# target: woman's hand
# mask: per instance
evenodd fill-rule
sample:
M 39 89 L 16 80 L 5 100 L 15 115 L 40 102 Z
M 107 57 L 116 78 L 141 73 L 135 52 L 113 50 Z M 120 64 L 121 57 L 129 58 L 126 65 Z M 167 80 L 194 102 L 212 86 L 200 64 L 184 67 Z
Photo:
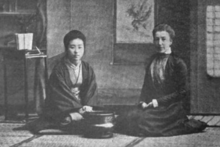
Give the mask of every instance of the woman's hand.
M 84 107 L 83 105 L 83 107 L 79 109 L 79 113 L 84 114 L 82 113 L 89 112 L 93 111 L 93 108 L 90 106 L 85 105 Z
M 143 102 L 141 105 L 142 108 L 145 109 L 149 107 L 152 107 L 153 105 L 153 103 L 151 102 L 147 104 L 148 103 Z
M 141 106 L 143 109 L 147 108 L 147 103 L 143 102 L 142 104 L 141 102 Z
M 90 106 L 85 106 L 87 105 L 83 106 L 83 108 L 85 112 L 89 112 L 93 111 L 93 108 Z
M 73 113 L 69 113 L 69 115 L 68 115 L 61 121 L 61 125 L 63 126 L 68 125 L 72 122 L 75 121 L 73 122 L 79 121 L 83 119 L 83 116 L 78 112 L 71 112 Z
M 59 123 L 63 126 L 65 126 L 71 123 L 72 121 L 71 116 L 69 115 L 67 116 Z

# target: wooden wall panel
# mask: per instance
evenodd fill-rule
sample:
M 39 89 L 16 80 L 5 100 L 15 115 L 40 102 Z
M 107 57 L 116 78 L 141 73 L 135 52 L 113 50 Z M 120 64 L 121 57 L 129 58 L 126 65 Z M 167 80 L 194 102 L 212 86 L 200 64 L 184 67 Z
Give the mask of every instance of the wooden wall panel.
M 66 33 L 70 30 L 71 19 L 70 18 L 70 11 L 71 1 L 69 0 L 47 0 L 47 43 L 47 51 L 49 58 L 53 57 L 60 54 L 60 53 L 64 52 L 63 38 Z
M 196 31 L 192 31 L 191 36 L 193 40 L 192 44 L 194 48 L 192 49 L 191 56 L 191 60 L 193 64 L 191 64 L 191 81 L 192 79 L 191 85 L 191 89 L 192 93 L 191 98 L 191 112 L 194 113 L 215 114 L 220 114 L 220 98 L 219 100 L 220 94 L 220 78 L 215 78 L 208 76 L 207 71 L 206 46 L 206 9 L 208 5 L 214 5 L 220 6 L 220 2 L 217 0 L 210 1 L 206 0 L 198 0 L 197 8 L 193 10 L 197 9 L 197 13 L 194 12 L 194 17 L 191 18 L 193 19 L 197 19 L 197 27 L 193 27 L 192 29 L 197 29 Z M 195 22 L 196 24 L 196 21 L 192 21 Z

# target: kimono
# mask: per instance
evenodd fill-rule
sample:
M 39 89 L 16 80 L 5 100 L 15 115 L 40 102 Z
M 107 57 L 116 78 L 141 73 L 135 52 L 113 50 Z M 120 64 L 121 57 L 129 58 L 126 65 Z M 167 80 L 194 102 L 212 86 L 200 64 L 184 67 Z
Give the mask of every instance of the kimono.
M 67 59 L 63 58 L 60 63 L 57 64 L 54 68 L 50 77 L 48 84 L 47 93 L 47 97 L 45 101 L 45 105 L 43 113 L 43 117 L 49 119 L 49 120 L 58 122 L 60 121 L 66 116 L 70 113 L 75 111 L 76 113 L 82 106 L 87 105 L 91 105 L 89 106 L 95 105 L 95 97 L 97 90 L 97 86 L 96 81 L 95 74 L 91 66 L 86 62 L 82 61 L 81 65 L 82 67 L 82 83 L 79 87 L 79 92 L 80 90 L 79 96 L 80 98 L 77 97 L 72 93 L 71 88 L 72 83 L 71 80 L 69 70 L 65 61 Z
M 184 134 L 200 132 L 206 128 L 207 124 L 203 122 L 196 120 L 187 118 L 187 114 L 183 106 L 187 98 L 188 89 L 187 88 L 187 69 L 186 65 L 183 60 L 178 57 L 172 53 L 170 54 L 163 54 L 159 53 L 152 56 L 149 64 L 146 69 L 146 72 L 144 82 L 141 93 L 140 100 L 142 102 L 146 102 L 147 104 L 154 99 L 156 99 L 158 103 L 158 107 L 149 107 L 145 109 L 141 108 L 140 105 L 122 115 L 117 118 L 116 128 L 119 132 L 128 134 L 132 135 L 151 136 L 170 136 Z

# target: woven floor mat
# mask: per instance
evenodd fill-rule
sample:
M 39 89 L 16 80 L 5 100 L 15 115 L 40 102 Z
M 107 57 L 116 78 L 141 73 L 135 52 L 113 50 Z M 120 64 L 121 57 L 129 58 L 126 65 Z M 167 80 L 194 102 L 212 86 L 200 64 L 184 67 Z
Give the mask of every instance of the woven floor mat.
M 22 144 L 21 146 L 24 147 L 125 147 L 131 143 L 132 142 L 141 139 L 141 138 L 130 136 L 116 134 L 115 133 L 113 138 L 100 139 L 96 139 L 84 138 L 80 136 L 76 135 L 45 135 L 38 138 L 30 142 Z
M 16 130 L 18 131 L 14 130 L 14 129 L 22 127 L 24 124 L 7 123 L 0 123 L 0 146 L 3 147 L 8 147 L 19 143 L 22 142 L 22 141 L 30 138 L 33 137 L 33 134 L 29 133 L 29 131 L 25 130 Z
M 146 145 L 149 147 L 154 146 L 158 147 L 162 146 L 167 147 L 176 147 L 176 146 L 180 147 L 197 146 L 197 145 L 206 147 L 207 146 L 217 147 L 220 143 L 219 137 L 220 135 L 220 127 L 209 127 L 202 133 L 193 134 L 176 136 L 170 137 L 148 137 L 144 138 L 124 135 L 115 133 L 114 134 L 113 138 L 103 139 L 93 139 L 85 138 L 79 135 L 58 134 L 40 135 L 32 135 L 29 131 L 25 130 L 17 130 L 17 128 L 21 128 L 24 124 L 7 123 L 0 123 L 0 146 L 3 147 L 135 147 L 145 147 Z
M 198 115 L 194 116 L 192 115 L 188 117 L 203 121 L 214 127 L 208 127 L 204 133 L 185 135 L 171 137 L 155 138 L 149 137 L 151 138 L 143 138 L 131 136 L 124 135 L 115 133 L 113 138 L 105 139 L 91 139 L 85 138 L 79 135 L 71 135 L 63 133 L 58 130 L 50 130 L 49 134 L 33 135 L 28 130 L 20 129 L 25 123 L 0 123 L 0 147 L 58 147 L 62 146 L 67 147 L 71 146 L 78 147 L 131 147 L 133 146 L 138 147 L 145 146 L 147 143 L 149 147 L 154 146 L 163 146 L 167 147 L 178 146 L 195 146 L 195 144 L 201 146 L 216 146 L 220 144 L 220 140 L 218 139 L 220 135 L 220 116 L 203 116 Z
M 19 124 L 13 123 L 0 123 L 0 147 L 73 147 L 105 147 L 118 147 L 122 146 L 123 147 L 128 145 L 132 142 L 136 142 L 142 138 L 131 136 L 130 136 L 114 133 L 114 135 L 112 138 L 100 139 L 84 138 L 83 136 L 79 135 L 71 135 L 64 133 L 63 133 L 59 130 L 48 130 L 49 132 L 48 134 L 44 132 L 43 134 L 38 135 L 34 135 L 29 132 L 30 131 L 20 129 L 21 127 L 25 125 L 20 123 Z
M 190 115 L 187 117 L 191 118 L 195 118 L 194 119 L 200 120 L 207 123 L 209 126 L 218 127 L 220 127 L 220 116 L 208 115 L 207 116 L 203 115 Z
M 190 134 L 177 136 L 167 137 L 152 137 L 146 138 L 142 141 L 135 145 L 135 147 L 219 147 L 220 143 L 219 137 L 220 135 L 220 128 L 218 128 L 208 127 L 204 132 L 200 133 Z

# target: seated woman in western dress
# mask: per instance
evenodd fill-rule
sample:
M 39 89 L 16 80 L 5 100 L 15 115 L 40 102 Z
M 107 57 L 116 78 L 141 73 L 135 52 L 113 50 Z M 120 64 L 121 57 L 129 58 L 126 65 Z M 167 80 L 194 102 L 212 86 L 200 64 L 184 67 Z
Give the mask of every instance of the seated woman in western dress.
M 187 88 L 187 67 L 183 60 L 175 54 L 172 50 L 171 46 L 173 42 L 175 36 L 175 32 L 169 25 L 165 24 L 160 24 L 155 27 L 153 31 L 154 44 L 157 51 L 157 53 L 152 56 L 146 70 L 144 82 L 141 93 L 140 98 L 140 102 L 136 108 L 118 117 L 116 127 L 117 130 L 124 133 L 133 135 L 154 136 L 168 136 L 200 132 L 206 128 L 207 124 L 203 122 L 196 120 L 187 118 L 186 112 L 183 106 L 184 103 L 187 98 L 188 89 Z

